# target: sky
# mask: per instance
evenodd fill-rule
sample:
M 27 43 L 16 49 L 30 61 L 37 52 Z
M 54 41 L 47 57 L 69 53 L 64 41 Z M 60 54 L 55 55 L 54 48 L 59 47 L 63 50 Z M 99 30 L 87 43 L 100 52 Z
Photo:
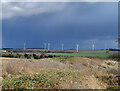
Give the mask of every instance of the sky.
M 96 49 L 113 48 L 117 48 L 117 42 L 115 42 L 115 40 L 118 36 L 118 6 L 117 2 L 48 2 L 17 2 L 10 2 L 8 3 L 3 3 L 2 6 L 2 45 L 5 49 L 5 47 L 16 48 L 23 48 L 24 46 L 24 42 L 26 42 L 26 47 L 29 48 L 42 48 L 44 47 L 44 43 L 51 43 L 50 48 L 53 49 L 61 49 L 61 44 L 64 44 L 64 49 L 72 49 L 76 48 L 76 44 L 79 44 L 79 49 L 91 49 L 92 47 L 92 43 L 94 43 Z

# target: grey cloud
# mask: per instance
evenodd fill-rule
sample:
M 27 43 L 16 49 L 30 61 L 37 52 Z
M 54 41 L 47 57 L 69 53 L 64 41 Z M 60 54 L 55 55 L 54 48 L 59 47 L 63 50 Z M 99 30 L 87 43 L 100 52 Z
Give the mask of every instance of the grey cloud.
M 38 3 L 34 2 L 30 3 L 26 2 L 22 3 L 24 2 L 20 3 L 22 2 L 17 3 L 13 2 L 14 3 L 3 3 L 2 8 L 3 12 L 2 10 L 3 19 L 11 18 L 17 16 L 27 17 L 38 14 L 42 14 L 48 12 L 56 12 L 64 9 L 66 5 L 66 3 Z
M 71 3 L 61 3 L 59 2 L 55 3 L 57 2 L 53 3 L 47 3 L 37 2 L 39 3 L 35 2 L 30 2 L 32 3 L 26 2 L 13 2 L 9 3 L 11 2 L 5 2 L 7 3 L 3 3 L 2 6 L 2 11 L 3 9 L 2 13 L 3 19 L 6 19 L 11 18 L 17 16 L 28 17 L 34 15 L 47 13 L 51 13 L 63 11 L 67 12 L 64 10 L 68 7 L 69 7 L 69 4 Z M 86 8 L 84 7 L 88 5 L 91 6 L 89 5 L 93 6 L 97 3 L 95 2 L 90 2 L 92 3 L 79 4 L 79 2 L 77 6 L 83 7 Z M 95 10 L 94 6 L 92 9 L 89 7 L 89 8 L 87 7 L 88 10 L 82 14 L 82 13 L 78 15 L 81 15 L 81 18 L 85 16 L 83 15 L 92 11 L 91 10 Z M 74 7 L 77 7 L 73 5 L 75 4 L 71 4 L 71 10 L 70 10 L 66 11 L 68 12 L 68 14 L 72 14 L 71 13 L 73 9 L 78 9 Z M 99 7 L 104 7 L 104 5 L 102 5 Z M 81 11 L 80 7 L 79 10 L 80 11 Z M 86 10 L 85 8 L 84 10 Z M 66 17 L 65 15 L 64 17 Z M 98 13 L 99 15 L 99 12 Z
M 4 0 L 1 2 L 118 2 L 120 0 Z

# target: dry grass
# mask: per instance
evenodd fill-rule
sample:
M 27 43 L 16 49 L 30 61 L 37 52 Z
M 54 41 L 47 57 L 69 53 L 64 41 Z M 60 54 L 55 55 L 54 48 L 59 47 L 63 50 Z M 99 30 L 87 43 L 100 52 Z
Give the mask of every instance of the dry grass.
M 108 73 L 111 73 L 118 74 L 118 62 L 110 60 L 106 60 L 96 59 L 84 58 L 74 57 L 70 59 L 72 60 L 70 61 L 65 61 L 64 63 L 59 61 L 56 61 L 52 59 L 46 58 L 48 59 L 42 59 L 38 60 L 32 59 L 25 59 L 9 58 L 2 58 L 3 62 L 3 77 L 5 77 L 13 75 L 27 74 L 38 71 L 42 68 L 51 69 L 70 69 L 83 70 L 87 70 L 93 72 L 91 71 L 97 72 L 97 71 L 101 72 L 100 71 Z
M 111 60 L 103 60 L 99 59 L 85 58 L 74 57 L 72 58 L 67 60 L 63 62 L 57 61 L 54 60 L 49 58 L 45 59 L 41 59 L 37 60 L 33 59 L 26 59 L 8 58 L 3 58 L 3 75 L 2 73 L 3 78 L 11 77 L 14 79 L 15 76 L 22 76 L 28 74 L 34 73 L 47 74 L 45 73 L 40 73 L 43 72 L 59 72 L 59 70 L 64 73 L 67 72 L 72 72 L 72 78 L 69 77 L 71 76 L 66 77 L 67 80 L 63 81 L 59 84 L 59 87 L 69 89 L 103 89 L 112 86 L 116 86 L 118 82 L 118 79 L 116 78 L 118 70 L 117 68 L 119 63 Z M 80 75 L 77 74 L 80 73 Z
M 30 73 L 39 71 L 41 68 L 54 69 L 52 68 L 57 69 L 69 69 L 70 67 L 70 65 L 68 65 L 61 63 L 57 61 L 53 61 L 48 59 L 34 60 L 33 62 L 33 59 L 21 59 L 11 58 L 9 59 L 3 58 L 3 72 L 2 76 L 5 77 L 9 77 L 15 75 L 28 74 Z
M 63 63 L 70 64 L 71 64 L 74 69 L 83 70 L 87 70 L 97 72 L 98 71 L 102 71 L 108 73 L 118 74 L 118 70 L 119 72 L 118 67 L 119 62 L 111 60 L 100 59 L 96 58 L 87 58 L 73 57 L 70 61 L 66 61 Z
M 3 83 L 4 84 L 3 88 L 20 88 L 18 89 L 22 88 L 26 89 L 27 88 L 39 89 L 43 88 L 44 89 L 48 88 L 50 89 L 54 88 L 55 89 L 60 89 L 58 88 L 63 89 L 105 89 L 106 85 L 102 83 L 101 85 L 98 79 L 97 81 L 97 79 L 93 74 L 89 74 L 89 75 L 84 72 L 88 72 L 86 71 L 74 70 L 63 69 L 65 70 L 59 69 L 42 69 L 41 71 L 40 69 L 40 74 L 38 73 L 31 74 L 22 76 L 20 76 L 12 78 L 6 78 Z M 22 87 L 22 83 L 25 83 L 24 87 L 23 85 Z M 32 85 L 33 84 L 35 85 Z

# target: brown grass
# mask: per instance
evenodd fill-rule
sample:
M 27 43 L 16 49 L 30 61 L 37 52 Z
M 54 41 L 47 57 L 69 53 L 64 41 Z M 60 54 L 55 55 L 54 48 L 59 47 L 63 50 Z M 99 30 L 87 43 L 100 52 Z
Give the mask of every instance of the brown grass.
M 93 89 L 97 89 L 106 88 L 108 86 L 113 86 L 117 85 L 118 81 L 118 79 L 116 78 L 118 70 L 118 62 L 115 62 L 111 60 L 92 59 L 88 58 L 83 58 L 75 57 L 70 60 L 72 61 L 65 61 L 64 63 L 59 61 L 56 61 L 52 59 L 46 58 L 48 59 L 41 59 L 37 60 L 33 59 L 26 59 L 8 58 L 3 58 L 3 75 L 2 73 L 3 78 L 24 75 L 32 73 L 38 73 L 41 71 L 39 70 L 46 69 L 46 70 L 50 69 L 57 70 L 55 69 L 70 70 L 70 68 L 72 72 L 73 70 L 77 71 L 80 71 L 83 76 L 83 78 L 80 78 L 82 83 L 81 85 L 76 83 L 78 81 L 74 81 L 77 79 L 72 78 L 68 78 L 70 79 L 66 81 L 68 82 L 63 82 L 61 85 L 61 87 L 66 88 L 72 88 L 74 89 L 79 88 L 86 89 L 84 88 Z M 74 83 L 70 82 L 73 81 Z M 113 72 L 111 71 L 112 69 L 113 71 Z
M 72 61 L 65 61 L 66 64 L 71 64 L 74 69 L 83 70 L 87 70 L 97 72 L 98 71 L 102 71 L 108 73 L 118 74 L 118 70 L 119 72 L 118 67 L 119 62 L 111 60 L 100 59 L 96 58 L 86 58 L 74 57 L 70 60 Z
M 5 77 L 9 77 L 15 75 L 28 74 L 30 73 L 39 71 L 41 68 L 46 68 L 51 69 L 55 68 L 53 69 L 68 69 L 71 67 L 68 65 L 64 64 L 57 61 L 53 61 L 48 59 L 34 60 L 33 62 L 33 59 L 20 59 L 12 58 L 8 59 L 4 58 L 2 59 L 3 61 L 3 72 L 2 76 Z

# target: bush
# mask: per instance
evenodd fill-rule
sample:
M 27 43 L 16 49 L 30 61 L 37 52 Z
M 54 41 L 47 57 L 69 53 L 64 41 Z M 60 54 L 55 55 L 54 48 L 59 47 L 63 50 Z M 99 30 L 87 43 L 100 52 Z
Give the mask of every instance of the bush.
M 40 59 L 40 55 L 34 54 L 33 53 L 33 58 L 36 59 Z
M 24 57 L 28 59 L 32 58 L 31 57 L 31 55 L 29 54 L 24 54 Z
M 2 57 L 6 57 L 15 58 L 24 58 L 24 54 L 14 53 L 4 53 L 3 52 Z
M 16 54 L 17 59 L 18 58 L 21 58 L 21 55 L 20 54 Z
M 111 55 L 107 58 L 109 58 L 113 60 L 120 61 L 120 53 L 116 53 Z
M 45 58 L 45 56 L 46 55 L 42 54 L 41 53 L 40 58 Z
M 2 54 L 2 57 L 8 57 L 13 58 L 14 56 L 12 53 L 10 54 Z
M 13 58 L 21 58 L 21 54 L 17 54 L 19 53 L 15 54 L 12 54 Z
M 55 55 L 41 54 L 34 54 L 24 53 L 26 54 L 22 53 L 23 54 L 19 53 L 5 53 L 1 54 L 2 56 L 3 57 L 17 58 L 25 58 L 30 59 L 32 58 L 37 59 L 46 58 L 50 58 L 57 57 Z
M 54 57 L 54 55 L 50 55 L 47 57 L 52 58 Z

